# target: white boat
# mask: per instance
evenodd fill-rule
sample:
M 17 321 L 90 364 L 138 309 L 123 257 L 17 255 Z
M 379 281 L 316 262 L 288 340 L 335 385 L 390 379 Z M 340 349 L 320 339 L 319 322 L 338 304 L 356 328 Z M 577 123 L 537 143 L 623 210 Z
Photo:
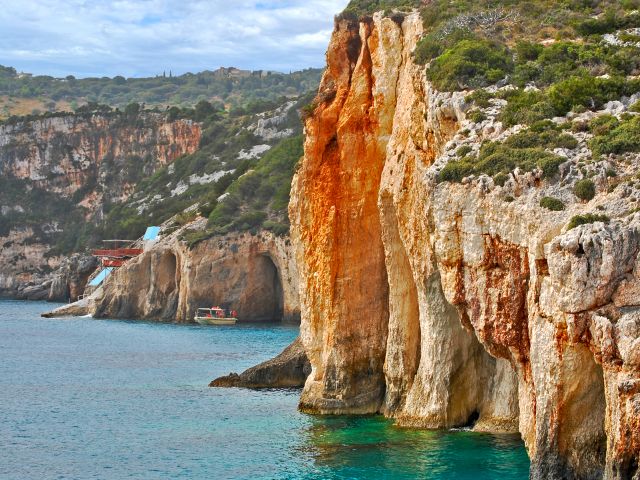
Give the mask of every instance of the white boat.
M 225 310 L 219 307 L 214 307 L 210 308 L 198 308 L 194 317 L 194 320 L 201 325 L 233 325 L 237 322 L 237 318 L 234 316 L 227 316 Z

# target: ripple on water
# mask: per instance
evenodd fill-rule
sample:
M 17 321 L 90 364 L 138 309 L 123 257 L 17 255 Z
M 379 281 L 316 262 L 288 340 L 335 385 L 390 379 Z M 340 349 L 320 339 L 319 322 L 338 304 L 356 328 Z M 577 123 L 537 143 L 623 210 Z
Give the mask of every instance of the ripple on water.
M 214 377 L 241 370 L 277 354 L 298 335 L 296 328 L 273 325 L 240 325 L 220 328 L 125 321 L 100 321 L 89 319 L 48 320 L 39 318 L 39 312 L 51 309 L 51 304 L 0 301 L 0 477 L 4 479 L 125 479 L 358 479 L 527 479 L 529 463 L 519 437 L 463 432 L 434 432 L 398 428 L 382 417 L 317 417 L 300 414 L 296 409 L 299 391 L 252 391 L 237 389 L 210 389 L 205 386 Z

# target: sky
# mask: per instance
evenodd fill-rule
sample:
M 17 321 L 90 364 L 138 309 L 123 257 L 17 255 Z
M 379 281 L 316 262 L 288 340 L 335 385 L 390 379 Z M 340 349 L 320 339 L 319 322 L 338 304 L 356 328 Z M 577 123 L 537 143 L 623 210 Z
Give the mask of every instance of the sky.
M 0 7 L 0 65 L 15 67 L 19 71 L 58 77 L 73 75 L 77 77 L 104 76 L 146 77 L 172 71 L 173 75 L 215 69 L 221 66 L 255 70 L 261 69 L 286 72 L 325 65 L 324 57 L 333 25 L 333 16 L 347 6 L 348 0 L 2 0 Z

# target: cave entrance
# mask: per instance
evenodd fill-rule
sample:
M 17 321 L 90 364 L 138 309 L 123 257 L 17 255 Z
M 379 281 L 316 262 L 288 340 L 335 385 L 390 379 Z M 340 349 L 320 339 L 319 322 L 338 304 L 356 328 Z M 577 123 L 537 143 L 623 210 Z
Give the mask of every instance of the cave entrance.
M 284 300 L 283 289 L 279 271 L 276 265 L 269 255 L 264 254 L 257 257 L 255 265 L 254 276 L 254 280 L 255 284 L 252 290 L 252 298 L 250 302 L 254 307 L 250 320 L 259 321 L 282 321 L 284 313 Z

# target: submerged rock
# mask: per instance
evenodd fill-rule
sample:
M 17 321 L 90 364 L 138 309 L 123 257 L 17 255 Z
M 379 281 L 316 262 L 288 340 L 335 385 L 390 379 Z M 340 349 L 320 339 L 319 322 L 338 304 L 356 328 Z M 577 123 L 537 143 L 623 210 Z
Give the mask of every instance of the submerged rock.
M 310 364 L 299 337 L 276 357 L 251 368 L 240 374 L 234 373 L 213 380 L 208 386 L 212 387 L 236 387 L 257 389 L 266 388 L 285 388 L 302 387 L 311 371 Z

